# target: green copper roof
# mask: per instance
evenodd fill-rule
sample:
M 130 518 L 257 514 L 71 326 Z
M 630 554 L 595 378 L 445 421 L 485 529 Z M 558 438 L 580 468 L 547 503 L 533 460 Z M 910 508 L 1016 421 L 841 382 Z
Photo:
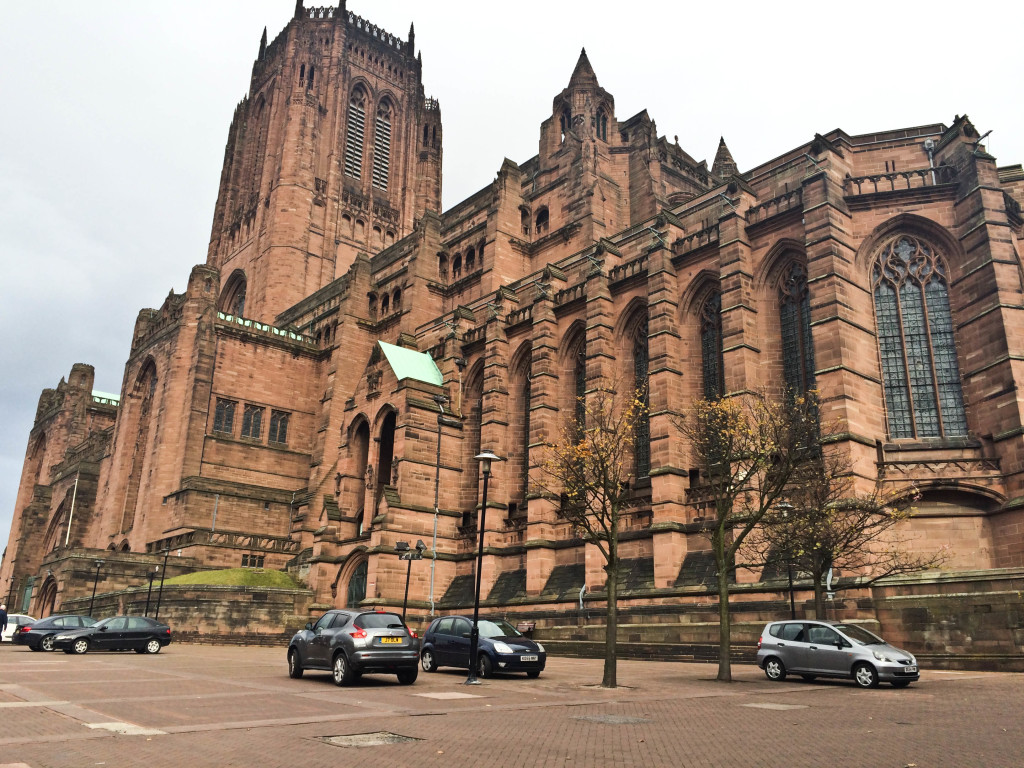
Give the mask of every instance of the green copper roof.
M 378 341 L 381 349 L 399 381 L 406 379 L 411 379 L 439 386 L 443 384 L 442 375 L 430 355 L 405 348 Z

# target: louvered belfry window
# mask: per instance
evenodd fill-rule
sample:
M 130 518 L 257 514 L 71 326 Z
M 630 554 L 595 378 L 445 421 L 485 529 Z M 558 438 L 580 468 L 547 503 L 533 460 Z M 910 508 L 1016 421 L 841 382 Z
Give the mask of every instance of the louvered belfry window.
M 889 431 L 891 438 L 924 438 L 963 436 L 968 433 L 949 302 L 947 266 L 931 245 L 914 236 L 903 234 L 890 241 L 873 264 L 872 281 Z
M 784 376 L 787 390 L 793 396 L 799 395 L 815 388 L 813 344 L 811 335 L 809 294 L 806 269 L 802 263 L 794 262 L 787 269 L 779 293 Z
M 700 317 L 701 329 L 701 345 L 703 372 L 703 398 L 710 400 L 722 397 L 725 391 L 721 312 L 721 294 L 715 291 L 703 304 Z
M 365 92 L 357 88 L 353 92 L 349 102 L 348 108 L 344 164 L 345 174 L 355 178 L 361 178 L 363 161 L 366 111 L 366 97 Z
M 379 106 L 376 114 L 374 140 L 374 152 L 372 182 L 374 187 L 383 190 L 387 190 L 388 186 L 389 165 L 392 127 L 391 108 L 386 102 Z

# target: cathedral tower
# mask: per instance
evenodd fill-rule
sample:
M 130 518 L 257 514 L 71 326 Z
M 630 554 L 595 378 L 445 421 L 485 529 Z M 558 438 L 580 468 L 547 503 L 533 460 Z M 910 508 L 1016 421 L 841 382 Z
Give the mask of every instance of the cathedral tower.
M 265 30 L 253 68 L 249 92 L 237 106 L 228 136 L 207 261 L 221 272 L 221 311 L 270 323 L 283 311 L 345 273 L 359 252 L 376 253 L 405 236 L 426 210 L 441 210 L 441 122 L 438 101 L 424 98 L 421 59 L 415 54 L 413 29 L 405 41 L 347 11 L 344 0 L 337 7 L 306 9 L 298 0 L 294 18 L 269 45 Z

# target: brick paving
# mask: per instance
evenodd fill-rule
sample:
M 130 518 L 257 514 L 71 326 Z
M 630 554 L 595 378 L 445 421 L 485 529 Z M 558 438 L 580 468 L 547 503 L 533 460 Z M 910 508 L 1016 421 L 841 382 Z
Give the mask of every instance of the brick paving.
M 494 678 L 477 687 L 464 687 L 465 672 L 449 671 L 421 675 L 414 686 L 399 686 L 393 677 L 369 676 L 353 687 L 337 688 L 326 673 L 308 673 L 301 681 L 287 678 L 283 649 L 175 644 L 154 657 L 131 654 L 34 654 L 23 648 L 0 647 L 0 767 L 60 768 L 102 765 L 287 767 L 355 763 L 364 766 L 713 766 L 935 768 L 940 766 L 1017 768 L 1024 765 L 1024 685 L 1019 674 L 925 671 L 921 681 L 907 689 L 859 690 L 847 682 L 769 683 L 754 666 L 736 665 L 732 685 L 715 682 L 715 665 L 620 661 L 618 690 L 600 690 L 601 661 L 554 657 L 539 680 L 516 677 Z M 328 744 L 326 737 L 378 732 L 396 734 L 412 741 L 359 748 Z

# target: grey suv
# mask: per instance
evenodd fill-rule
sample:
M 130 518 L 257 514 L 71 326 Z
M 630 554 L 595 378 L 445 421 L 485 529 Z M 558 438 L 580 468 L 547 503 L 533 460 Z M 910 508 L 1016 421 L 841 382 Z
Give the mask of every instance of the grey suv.
M 789 673 L 799 674 L 804 680 L 812 680 L 819 676 L 851 678 L 862 688 L 874 688 L 882 681 L 890 682 L 894 687 L 902 688 L 919 679 L 917 660 L 908 652 L 891 646 L 879 637 L 857 625 L 840 622 L 795 620 L 772 622 L 766 625 L 758 642 L 757 662 L 771 681 L 783 681 Z
M 343 686 L 355 681 L 364 673 L 394 673 L 402 685 L 415 683 L 419 668 L 419 639 L 406 626 L 401 617 L 394 613 L 351 610 L 331 610 L 319 618 L 315 624 L 308 623 L 290 641 L 287 658 L 290 678 L 301 678 L 305 669 L 331 670 L 336 685 Z

